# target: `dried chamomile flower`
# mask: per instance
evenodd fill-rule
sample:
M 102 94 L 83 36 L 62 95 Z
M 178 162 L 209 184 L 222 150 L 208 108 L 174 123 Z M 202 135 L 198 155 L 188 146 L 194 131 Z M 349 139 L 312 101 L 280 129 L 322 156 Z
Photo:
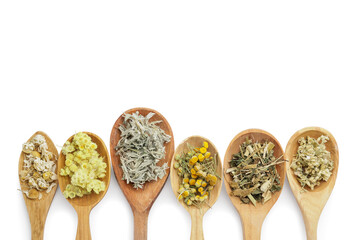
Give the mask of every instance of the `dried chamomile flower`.
M 62 153 L 66 156 L 65 165 L 60 171 L 60 176 L 69 176 L 71 179 L 71 184 L 68 184 L 63 194 L 67 198 L 83 197 L 81 196 L 89 194 L 93 192 L 97 194 L 100 192 L 105 190 L 105 183 L 101 179 L 105 177 L 107 164 L 103 161 L 103 157 L 101 157 L 97 151 L 97 146 L 86 133 L 80 132 L 74 135 L 72 142 L 67 141 L 62 149 Z
M 330 152 L 326 150 L 325 143 L 329 141 L 329 137 L 322 135 L 316 139 L 308 136 L 307 137 L 303 137 L 298 140 L 299 146 L 295 157 L 291 165 L 292 169 L 303 189 L 307 186 L 312 190 L 316 187 L 320 185 L 321 181 L 328 181 L 332 173 L 334 166 L 334 162 L 331 158 Z
M 168 166 L 166 162 L 161 166 L 156 165 L 160 160 L 165 157 L 165 148 L 164 144 L 170 142 L 171 136 L 167 134 L 157 125 L 163 121 L 149 121 L 156 114 L 151 112 L 147 116 L 143 116 L 138 112 L 131 114 L 124 114 L 124 119 L 123 124 L 118 127 L 121 133 L 121 137 L 115 149 L 116 150 L 116 154 L 120 156 L 121 163 L 120 165 L 123 171 L 123 180 L 126 180 L 127 184 L 131 183 L 135 189 L 142 188 L 145 183 L 151 181 L 157 181 L 158 178 L 162 179 L 165 176 Z
M 29 141 L 23 144 L 22 150 L 25 155 L 23 163 L 23 169 L 19 172 L 20 180 L 26 184 L 27 189 L 21 191 L 30 199 L 42 199 L 42 191 L 50 192 L 52 188 L 56 186 L 57 175 L 55 173 L 56 167 L 55 158 L 52 152 L 48 151 L 48 146 L 45 137 L 40 134 L 37 134 Z
M 194 148 L 193 146 L 188 145 L 188 151 L 181 154 L 176 155 L 175 158 L 174 168 L 177 169 L 177 173 L 180 178 L 180 187 L 178 191 L 178 200 L 184 199 L 183 200 L 188 206 L 192 205 L 198 207 L 206 200 L 209 199 L 210 193 L 213 189 L 216 184 L 219 177 L 216 173 L 216 169 L 217 163 L 216 155 L 212 156 L 208 149 L 208 142 L 203 142 L 203 146 Z

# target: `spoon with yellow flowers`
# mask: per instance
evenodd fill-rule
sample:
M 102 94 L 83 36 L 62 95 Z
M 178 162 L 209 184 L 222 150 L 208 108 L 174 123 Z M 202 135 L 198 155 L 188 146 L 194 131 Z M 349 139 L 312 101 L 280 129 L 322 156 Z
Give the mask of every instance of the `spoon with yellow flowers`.
M 191 240 L 204 240 L 203 227 L 203 216 L 213 205 L 217 200 L 221 190 L 222 182 L 222 167 L 220 158 L 217 150 L 213 143 L 204 137 L 198 136 L 191 136 L 183 141 L 176 149 L 171 166 L 171 183 L 172 189 L 176 197 L 182 206 L 188 211 L 191 216 L 192 225 L 191 230 Z
M 283 158 L 283 151 L 280 144 L 276 138 L 268 132 L 257 129 L 250 129 L 242 132 L 235 136 L 229 145 L 226 152 L 224 160 L 225 187 L 231 201 L 241 217 L 242 221 L 244 240 L 259 240 L 260 238 L 262 225 L 265 218 L 279 197 L 284 183 L 285 178 L 286 162 Z
M 109 186 L 110 178 L 110 158 L 106 147 L 103 141 L 95 134 L 87 132 L 79 132 L 68 139 L 62 148 L 58 163 L 59 186 L 64 196 L 74 208 L 78 215 L 78 224 L 76 240 L 91 240 L 91 235 L 89 221 L 89 216 L 91 211 L 100 201 L 106 193 Z
M 289 162 L 289 166 L 287 170 L 288 181 L 302 213 L 305 223 L 308 240 L 317 240 L 317 229 L 319 218 L 324 207 L 331 194 L 334 187 L 337 175 L 339 163 L 339 156 L 338 147 L 335 139 L 331 133 L 323 128 L 315 127 L 309 127 L 297 131 L 290 139 L 286 148 L 285 157 Z
M 42 240 L 44 235 L 44 226 L 49 209 L 57 189 L 57 178 L 56 173 L 58 153 L 56 148 L 51 139 L 43 132 L 39 131 L 30 137 L 30 138 L 23 146 L 19 161 L 19 176 L 21 188 L 29 216 L 31 225 L 31 236 L 33 240 Z

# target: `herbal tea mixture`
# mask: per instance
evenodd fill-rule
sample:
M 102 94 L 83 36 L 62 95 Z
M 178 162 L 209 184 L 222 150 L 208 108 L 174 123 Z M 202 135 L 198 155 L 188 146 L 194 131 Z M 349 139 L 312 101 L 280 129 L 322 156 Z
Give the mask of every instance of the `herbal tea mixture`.
M 147 116 L 143 116 L 138 112 L 131 114 L 124 114 L 124 119 L 123 124 L 119 126 L 119 130 L 121 133 L 121 137 L 115 149 L 120 157 L 121 164 L 120 165 L 123 171 L 123 180 L 126 180 L 127 184 L 132 183 L 135 189 L 142 188 L 145 183 L 151 181 L 157 181 L 158 178 L 162 179 L 166 174 L 166 169 L 168 169 L 167 163 L 165 163 L 161 166 L 157 166 L 158 162 L 165 157 L 165 148 L 164 144 L 170 142 L 171 136 L 168 135 L 157 125 L 163 121 L 149 121 L 156 114 L 151 112 Z
M 69 176 L 71 179 L 71 184 L 68 184 L 63 194 L 67 198 L 75 198 L 76 196 L 81 197 L 85 195 L 90 194 L 93 192 L 97 194 L 100 192 L 105 190 L 105 183 L 100 179 L 105 177 L 107 164 L 103 160 L 104 158 L 100 156 L 96 149 L 97 149 L 97 145 L 92 140 L 86 133 L 78 132 L 80 133 L 75 134 L 71 143 L 67 141 L 62 149 L 62 153 L 66 156 L 65 167 L 60 170 L 60 176 Z
M 45 137 L 39 134 L 38 134 L 29 141 L 23 144 L 22 150 L 25 155 L 23 162 L 23 168 L 20 172 L 20 178 L 22 182 L 26 183 L 27 189 L 21 191 L 30 199 L 41 199 L 42 197 L 41 191 L 46 191 L 46 193 L 49 193 L 53 187 L 57 185 L 56 178 L 57 180 L 57 175 L 55 174 L 56 166 L 55 160 L 56 162 L 55 156 L 52 152 L 48 151 L 48 146 Z
M 322 135 L 316 139 L 308 136 L 305 138 L 303 137 L 298 140 L 299 146 L 295 157 L 292 162 L 291 167 L 295 174 L 303 189 L 307 186 L 312 190 L 316 187 L 320 185 L 321 181 L 328 181 L 332 173 L 334 167 L 334 163 L 331 159 L 330 152 L 326 150 L 325 143 L 329 141 L 329 137 Z
M 271 142 L 258 143 L 260 142 L 253 143 L 252 140 L 247 138 L 246 141 L 241 144 L 239 153 L 233 155 L 230 164 L 230 168 L 225 172 L 230 174 L 233 180 L 229 183 L 232 190 L 232 194 L 240 198 L 242 202 L 246 204 L 251 203 L 256 206 L 257 202 L 261 202 L 263 204 L 270 200 L 273 194 L 281 189 L 280 181 L 280 177 L 276 169 L 276 165 L 283 163 L 282 156 L 276 158 L 273 154 L 275 145 Z
M 176 155 L 175 159 L 174 168 L 177 169 L 177 173 L 180 177 L 180 187 L 178 191 L 178 200 L 184 199 L 183 200 L 188 206 L 193 205 L 199 207 L 201 203 L 208 199 L 210 193 L 213 189 L 216 184 L 219 177 L 216 173 L 217 162 L 216 155 L 212 157 L 210 152 L 208 150 L 208 142 L 203 142 L 203 146 L 199 147 L 194 147 L 187 144 L 188 151 L 181 154 Z

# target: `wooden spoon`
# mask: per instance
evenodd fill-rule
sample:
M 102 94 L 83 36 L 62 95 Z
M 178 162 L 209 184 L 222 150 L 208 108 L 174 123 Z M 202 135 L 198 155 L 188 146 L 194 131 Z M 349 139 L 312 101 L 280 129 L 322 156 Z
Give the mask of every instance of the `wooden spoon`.
M 122 180 L 123 174 L 122 168 L 120 166 L 120 156 L 116 154 L 115 148 L 117 145 L 121 137 L 121 133 L 118 128 L 119 126 L 123 124 L 123 115 L 125 114 L 132 114 L 137 111 L 144 116 L 151 112 L 156 114 L 151 119 L 151 121 L 162 121 L 159 125 L 165 132 L 167 134 L 171 136 L 171 141 L 165 144 L 166 157 L 158 162 L 158 166 L 162 166 L 166 161 L 169 166 L 170 164 L 174 150 L 174 140 L 172 131 L 170 126 L 166 119 L 158 112 L 152 109 L 146 108 L 134 108 L 127 111 L 123 114 L 118 118 L 113 126 L 110 139 L 110 149 L 113 169 L 118 183 L 131 207 L 134 215 L 134 240 L 143 240 L 147 239 L 147 225 L 149 212 L 152 206 L 162 189 L 169 175 L 169 169 L 166 170 L 166 174 L 163 178 L 156 181 L 147 182 L 142 189 L 135 189 L 132 184 L 127 184 L 126 181 Z
M 111 173 L 110 170 L 110 160 L 108 152 L 106 147 L 104 143 L 101 138 L 94 134 L 89 132 L 83 132 L 91 137 L 92 142 L 94 142 L 97 146 L 97 151 L 99 152 L 100 156 L 104 158 L 103 161 L 107 164 L 106 171 L 106 176 L 102 180 L 105 184 L 105 190 L 97 194 L 93 192 L 89 195 L 85 195 L 82 197 L 76 197 L 72 199 L 68 198 L 67 199 L 77 212 L 78 216 L 78 226 L 77 231 L 76 240 L 91 240 L 91 235 L 89 221 L 89 216 L 92 209 L 97 205 L 107 192 L 109 186 Z M 62 192 L 66 189 L 66 187 L 70 182 L 70 177 L 66 176 L 60 176 L 60 171 L 65 165 L 65 161 L 66 157 L 61 151 L 58 163 L 58 167 L 59 185 Z M 73 134 L 67 141 L 71 142 L 74 136 Z
M 226 152 L 224 160 L 224 174 L 226 190 L 234 206 L 240 215 L 242 222 L 244 240 L 259 240 L 261 235 L 261 228 L 264 220 L 268 213 L 279 197 L 281 193 L 281 190 L 273 194 L 271 199 L 264 204 L 260 203 L 255 206 L 252 204 L 243 204 L 239 197 L 232 196 L 232 191 L 229 184 L 232 180 L 232 177 L 226 173 L 227 169 L 230 168 L 229 162 L 232 158 L 232 155 L 238 153 L 240 150 L 240 145 L 248 138 L 255 142 L 271 141 L 275 145 L 274 150 L 274 156 L 277 158 L 283 155 L 283 151 L 281 146 L 277 139 L 272 135 L 265 131 L 257 129 L 250 129 L 242 132 L 235 136 L 229 145 Z M 280 184 L 283 189 L 285 178 L 286 164 L 284 163 L 275 166 L 280 177 Z
M 57 183 L 56 186 L 52 188 L 50 192 L 46 194 L 46 191 L 41 191 L 42 197 L 41 199 L 29 199 L 23 192 L 23 195 L 29 216 L 30 220 L 31 228 L 31 234 L 32 240 L 42 240 L 44 233 L 44 228 L 47 215 L 57 189 Z M 41 131 L 38 131 L 30 137 L 28 141 L 29 141 L 39 134 L 45 137 L 48 146 L 48 150 L 53 153 L 55 158 L 58 159 L 58 152 L 54 144 L 47 134 Z M 22 151 L 19 160 L 19 170 L 18 168 L 19 174 L 23 167 L 23 162 L 26 154 Z M 22 182 L 19 176 L 20 185 L 22 190 L 28 190 L 26 183 Z
M 297 131 L 290 139 L 286 147 L 285 157 L 289 162 L 287 171 L 288 181 L 300 208 L 304 219 L 308 240 L 317 240 L 317 228 L 320 215 L 332 191 L 336 181 L 339 162 L 339 156 L 338 147 L 335 139 L 332 134 L 323 128 L 315 127 L 309 127 Z M 299 146 L 298 142 L 299 138 L 309 136 L 313 138 L 317 138 L 323 135 L 328 136 L 330 140 L 325 144 L 327 150 L 331 153 L 331 157 L 334 162 L 334 168 L 331 176 L 327 182 L 323 182 L 312 190 L 310 188 L 306 188 L 307 192 L 303 192 L 302 188 L 295 175 L 290 167 L 291 164 Z
M 215 154 L 217 155 L 217 164 L 216 173 L 220 177 L 217 182 L 210 194 L 209 200 L 201 205 L 201 209 L 194 206 L 188 206 L 182 201 L 184 200 L 179 200 L 180 204 L 188 211 L 191 217 L 192 226 L 191 229 L 191 240 L 204 240 L 203 227 L 203 217 L 206 212 L 211 208 L 218 198 L 221 191 L 222 183 L 222 169 L 221 160 L 219 156 L 218 151 L 213 143 L 207 139 L 203 137 L 199 136 L 191 136 L 183 141 L 176 149 L 174 156 L 183 152 L 188 151 L 187 144 L 196 147 L 202 145 L 205 140 L 209 145 L 208 150 L 212 156 Z M 178 193 L 180 182 L 181 181 L 177 173 L 177 169 L 174 169 L 174 164 L 175 160 L 173 160 L 171 166 L 171 183 L 172 189 L 177 199 Z

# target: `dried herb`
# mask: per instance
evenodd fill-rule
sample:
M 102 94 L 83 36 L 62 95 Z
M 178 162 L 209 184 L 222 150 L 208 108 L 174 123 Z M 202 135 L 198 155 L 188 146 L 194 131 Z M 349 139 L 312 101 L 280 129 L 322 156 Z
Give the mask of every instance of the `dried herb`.
M 104 161 L 104 157 L 101 156 L 97 150 L 98 146 L 94 143 L 89 135 L 82 132 L 80 132 L 75 134 L 71 142 L 67 141 L 64 145 L 61 151 L 66 158 L 65 161 L 65 165 L 60 171 L 60 175 L 65 177 L 66 176 L 70 177 L 71 183 L 67 184 L 63 194 L 65 198 L 69 198 L 82 197 L 93 193 L 98 194 L 101 192 L 105 191 L 106 186 L 103 179 L 106 175 L 106 169 L 107 165 Z
M 252 140 L 247 138 L 245 142 L 240 145 L 240 150 L 237 154 L 233 154 L 232 158 L 230 162 L 230 167 L 225 171 L 232 176 L 232 181 L 229 183 L 232 190 L 232 194 L 240 198 L 242 202 L 247 204 L 251 202 L 255 207 L 258 201 L 264 203 L 271 199 L 273 193 L 281 189 L 280 181 L 280 177 L 276 169 L 276 165 L 283 163 L 282 157 L 276 158 L 273 154 L 275 145 L 271 142 L 257 143 L 252 143 Z
M 194 147 L 188 144 L 187 145 L 188 150 L 180 154 L 176 155 L 175 159 L 174 168 L 177 169 L 177 173 L 180 178 L 180 187 L 178 191 L 178 200 L 184 199 L 183 200 L 188 206 L 192 205 L 198 207 L 206 200 L 209 199 L 210 193 L 213 189 L 216 184 L 219 177 L 216 173 L 217 161 L 216 154 L 213 156 L 211 156 L 211 152 L 208 151 L 208 142 L 203 142 L 203 145 L 200 147 Z
M 303 189 L 307 186 L 312 190 L 316 187 L 320 185 L 321 181 L 328 181 L 332 173 L 334 167 L 334 163 L 331 159 L 330 152 L 326 150 L 325 143 L 329 141 L 329 137 L 323 135 L 316 139 L 308 136 L 305 138 L 303 137 L 298 140 L 299 146 L 295 157 L 292 162 L 291 167 L 295 174 Z
M 144 183 L 150 181 L 157 181 L 158 178 L 162 179 L 165 176 L 168 166 L 166 162 L 161 166 L 157 166 L 157 164 L 161 159 L 165 157 L 165 148 L 164 144 L 170 142 L 171 136 L 168 135 L 157 125 L 163 121 L 149 121 L 156 114 L 151 112 L 145 117 L 137 112 L 132 114 L 124 114 L 124 123 L 118 128 L 121 132 L 121 138 L 115 148 L 117 155 L 120 155 L 121 164 L 120 165 L 123 171 L 123 180 L 127 180 L 127 184 L 132 183 L 135 189 L 142 188 Z
M 48 146 L 45 138 L 42 134 L 38 134 L 27 142 L 23 144 L 23 148 L 22 150 L 24 154 L 23 168 L 20 172 L 20 177 L 21 181 L 25 183 L 26 189 L 21 191 L 30 199 L 42 199 L 42 193 L 40 192 L 46 191 L 48 194 L 57 184 L 57 175 L 55 174 L 56 164 L 56 157 L 52 152 L 48 150 Z

